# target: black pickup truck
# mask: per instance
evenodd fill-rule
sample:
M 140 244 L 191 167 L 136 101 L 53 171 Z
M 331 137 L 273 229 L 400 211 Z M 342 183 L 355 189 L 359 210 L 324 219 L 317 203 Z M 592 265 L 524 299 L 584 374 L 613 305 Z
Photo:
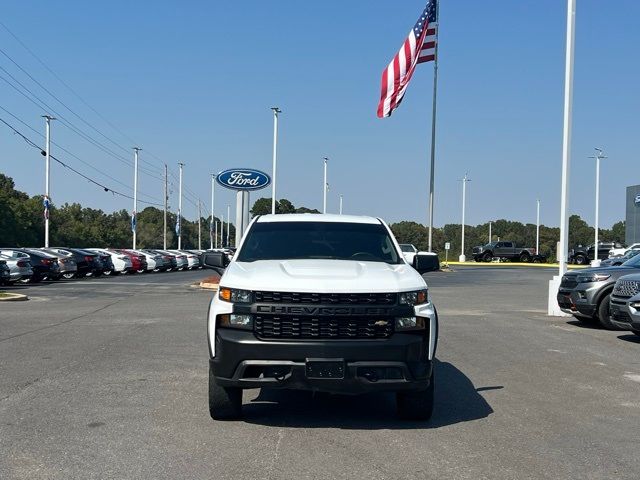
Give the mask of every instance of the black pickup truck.
M 514 261 L 527 262 L 535 262 L 540 263 L 546 261 L 545 257 L 536 253 L 535 248 L 519 247 L 514 242 L 508 241 L 494 241 L 482 246 L 473 247 L 473 257 L 476 262 L 484 261 L 489 262 L 495 258 L 506 259 Z

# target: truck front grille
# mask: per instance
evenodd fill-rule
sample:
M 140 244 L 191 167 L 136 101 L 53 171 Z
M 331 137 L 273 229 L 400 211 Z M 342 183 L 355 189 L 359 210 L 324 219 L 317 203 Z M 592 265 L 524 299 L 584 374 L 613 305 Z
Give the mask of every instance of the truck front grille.
M 355 304 L 360 305 L 392 305 L 397 302 L 397 293 L 308 293 L 284 292 L 256 291 L 254 294 L 256 303 L 282 303 L 305 304 L 334 304 L 351 305 Z
M 640 282 L 632 280 L 618 280 L 615 285 L 613 292 L 613 295 L 617 297 L 629 298 L 639 293 L 640 291 Z
M 561 281 L 560 288 L 567 289 L 572 289 L 576 287 L 577 285 L 577 276 L 573 275 L 569 276 L 563 276 Z
M 268 315 L 255 315 L 254 320 L 254 326 L 256 337 L 266 339 L 382 339 L 390 337 L 394 330 L 394 319 L 385 319 L 366 317 L 333 317 L 327 318 Z

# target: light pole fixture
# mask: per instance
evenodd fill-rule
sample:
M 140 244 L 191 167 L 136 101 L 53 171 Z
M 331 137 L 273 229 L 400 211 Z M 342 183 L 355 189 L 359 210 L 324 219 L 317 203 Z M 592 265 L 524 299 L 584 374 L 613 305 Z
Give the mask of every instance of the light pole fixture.
M 274 115 L 273 147 L 273 151 L 272 180 L 272 209 L 271 213 L 274 214 L 276 213 L 276 186 L 277 164 L 277 152 L 278 130 L 278 115 L 283 112 L 277 107 L 270 107 Z
M 597 154 L 588 158 L 596 159 L 596 179 L 595 202 L 595 225 L 594 254 L 594 258 L 592 262 L 591 261 L 592 266 L 600 266 L 600 260 L 598 255 L 599 251 L 598 249 L 599 233 L 599 202 L 600 180 L 600 160 L 608 158 L 608 157 L 603 155 L 603 150 L 599 148 L 595 148 Z

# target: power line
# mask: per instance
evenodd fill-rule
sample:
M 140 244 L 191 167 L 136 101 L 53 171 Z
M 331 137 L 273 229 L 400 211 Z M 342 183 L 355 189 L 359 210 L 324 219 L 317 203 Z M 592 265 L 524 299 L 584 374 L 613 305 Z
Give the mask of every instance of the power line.
M 1 75 L 0 78 L 31 102 L 39 108 L 52 113 L 56 115 L 61 123 L 78 135 L 101 150 L 131 168 L 132 163 L 112 150 L 83 132 L 76 127 L 63 116 L 40 98 L 5 69 L 0 66 L 0 70 L 4 72 L 34 98 L 35 100 L 21 90 L 14 84 Z M 162 178 L 143 168 L 139 169 L 156 180 L 162 180 Z
M 139 144 L 118 127 L 101 114 L 82 97 L 37 55 L 15 34 L 3 23 L 0 20 L 0 26 L 6 30 L 28 53 L 69 91 L 88 108 L 119 134 L 133 144 Z M 142 159 L 143 162 L 152 166 L 160 171 L 161 169 L 152 163 Z M 162 160 L 149 152 L 148 153 L 162 163 Z
M 133 199 L 133 197 L 108 187 L 86 175 L 56 157 L 50 154 L 50 158 L 71 171 L 93 184 L 101 188 L 106 192 L 110 192 L 115 195 L 130 199 Z M 0 121 L 12 130 L 16 134 L 22 138 L 27 144 L 37 149 L 42 153 L 43 149 L 34 142 L 28 137 L 22 133 L 4 119 L 0 118 Z M 164 205 L 157 203 L 138 200 L 142 203 L 150 205 L 162 207 Z
M 128 189 L 133 190 L 130 186 L 126 184 L 107 173 L 95 167 L 64 147 L 53 141 L 51 143 L 58 148 L 100 174 L 106 177 Z M 43 134 L 32 127 L 4 107 L 0 106 L 0 109 L 8 114 L 27 128 L 34 132 L 34 133 L 42 138 Z M 157 198 L 145 193 L 139 192 L 139 195 L 152 199 L 157 200 Z

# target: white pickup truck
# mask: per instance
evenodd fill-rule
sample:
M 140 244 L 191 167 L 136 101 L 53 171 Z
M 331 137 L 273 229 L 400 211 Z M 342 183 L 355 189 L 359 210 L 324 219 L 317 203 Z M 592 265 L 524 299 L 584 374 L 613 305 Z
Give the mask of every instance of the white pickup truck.
M 256 217 L 250 225 L 230 263 L 223 253 L 210 251 L 202 254 L 203 265 L 222 273 L 219 290 L 211 301 L 208 314 L 209 378 L 209 410 L 213 419 L 238 418 L 242 413 L 242 389 L 259 388 L 299 389 L 349 394 L 383 391 L 396 391 L 398 413 L 401 418 L 425 420 L 431 418 L 434 399 L 434 367 L 438 330 L 438 318 L 424 279 L 404 258 L 397 242 L 388 226 L 378 218 L 341 215 L 282 214 Z

